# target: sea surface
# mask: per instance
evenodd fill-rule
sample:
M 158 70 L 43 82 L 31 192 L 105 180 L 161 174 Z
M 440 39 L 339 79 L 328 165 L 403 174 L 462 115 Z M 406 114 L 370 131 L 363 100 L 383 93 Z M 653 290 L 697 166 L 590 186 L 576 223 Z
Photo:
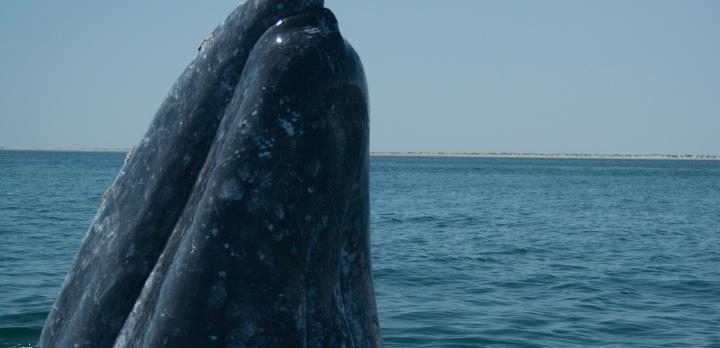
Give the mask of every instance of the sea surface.
M 374 275 L 381 328 L 387 347 L 720 347 L 720 161 L 609 160 L 394 157 L 371 158 L 371 225 Z M 106 189 L 110 185 L 123 163 L 123 153 L 0 152 L 0 347 L 33 346 L 70 264 Z

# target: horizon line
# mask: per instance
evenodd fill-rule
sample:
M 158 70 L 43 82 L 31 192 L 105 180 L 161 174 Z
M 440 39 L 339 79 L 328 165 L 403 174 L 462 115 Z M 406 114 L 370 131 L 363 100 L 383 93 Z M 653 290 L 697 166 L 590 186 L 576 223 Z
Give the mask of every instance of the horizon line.
M 565 153 L 527 152 L 486 152 L 470 151 L 466 152 L 448 151 L 370 151 L 370 156 L 377 157 L 467 157 L 490 158 L 556 158 L 579 159 L 645 159 L 668 160 L 720 160 L 720 155 L 676 153 L 664 154 L 663 153 L 645 154 L 613 153 L 577 153 L 569 152 Z M 35 152 L 98 152 L 113 153 L 128 152 L 133 148 L 107 147 L 10 147 L 0 146 L 0 151 Z

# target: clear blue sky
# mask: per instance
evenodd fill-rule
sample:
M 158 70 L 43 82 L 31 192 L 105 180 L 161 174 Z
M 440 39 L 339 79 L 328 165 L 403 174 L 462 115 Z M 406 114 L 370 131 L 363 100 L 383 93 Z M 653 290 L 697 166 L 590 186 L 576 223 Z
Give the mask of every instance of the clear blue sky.
M 382 1 L 326 0 L 326 5 L 336 13 L 344 36 L 352 43 L 364 61 L 371 97 L 371 151 L 475 151 L 639 153 L 720 153 L 720 0 L 606 0 L 584 1 L 457 0 L 447 1 L 404 0 Z M 176 78 L 195 55 L 197 44 L 238 4 L 237 0 L 194 1 L 182 0 L 80 1 L 2 0 L 0 8 L 0 147 L 131 147 L 142 137 L 154 114 Z

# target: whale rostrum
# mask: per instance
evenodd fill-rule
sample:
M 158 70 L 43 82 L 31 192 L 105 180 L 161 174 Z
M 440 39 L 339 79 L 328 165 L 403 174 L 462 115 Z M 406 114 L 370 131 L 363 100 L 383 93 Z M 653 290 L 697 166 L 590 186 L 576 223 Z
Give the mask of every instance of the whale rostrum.
M 368 152 L 368 96 L 364 72 L 358 56 L 340 34 L 335 16 L 318 0 L 249 0 L 243 3 L 200 44 L 198 55 L 183 73 L 159 109 L 144 138 L 133 151 L 100 206 L 43 329 L 39 344 L 43 347 L 382 347 L 372 280 L 369 243 Z

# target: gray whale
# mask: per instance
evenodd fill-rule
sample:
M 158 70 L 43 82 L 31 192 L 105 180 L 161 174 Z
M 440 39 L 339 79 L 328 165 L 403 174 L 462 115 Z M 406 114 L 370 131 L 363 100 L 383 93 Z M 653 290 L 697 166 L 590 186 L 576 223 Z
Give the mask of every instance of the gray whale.
M 382 347 L 376 309 L 370 263 L 368 212 L 368 100 L 364 73 L 358 56 L 340 34 L 334 15 L 319 0 L 293 1 L 250 0 L 241 4 L 204 42 L 197 57 L 181 76 L 162 105 L 145 136 L 118 175 L 96 215 L 45 324 L 38 344 L 42 347 Z

